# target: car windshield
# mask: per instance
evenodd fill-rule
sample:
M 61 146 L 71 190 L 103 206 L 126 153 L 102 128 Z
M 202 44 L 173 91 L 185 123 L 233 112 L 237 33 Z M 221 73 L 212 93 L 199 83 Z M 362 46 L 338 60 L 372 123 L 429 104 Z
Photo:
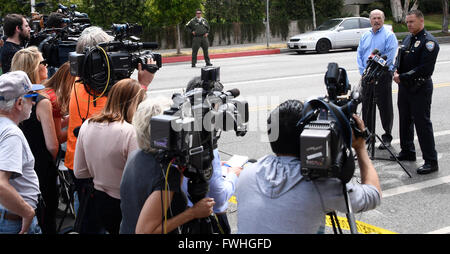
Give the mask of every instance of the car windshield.
M 332 19 L 325 22 L 315 29 L 315 31 L 320 31 L 329 30 L 333 28 L 339 24 L 342 20 L 343 19 Z

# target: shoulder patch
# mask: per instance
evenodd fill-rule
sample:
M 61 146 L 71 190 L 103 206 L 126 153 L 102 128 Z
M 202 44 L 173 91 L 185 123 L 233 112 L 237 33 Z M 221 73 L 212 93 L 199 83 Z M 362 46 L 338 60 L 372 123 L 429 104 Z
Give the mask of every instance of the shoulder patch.
M 426 43 L 426 47 L 428 51 L 432 52 L 434 50 L 435 46 L 435 42 L 433 41 L 429 41 Z

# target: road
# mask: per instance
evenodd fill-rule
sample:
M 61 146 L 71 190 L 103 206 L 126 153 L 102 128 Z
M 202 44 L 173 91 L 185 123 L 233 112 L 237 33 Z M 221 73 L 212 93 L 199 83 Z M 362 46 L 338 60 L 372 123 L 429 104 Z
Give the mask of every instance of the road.
M 329 62 L 335 62 L 347 70 L 351 85 L 358 84 L 360 78 L 356 62 L 356 52 L 343 50 L 324 54 L 303 54 L 289 53 L 274 55 L 212 60 L 213 64 L 221 67 L 221 80 L 226 89 L 238 88 L 241 93 L 240 98 L 245 99 L 250 103 L 250 131 L 244 138 L 238 138 L 231 132 L 222 134 L 219 144 L 222 160 L 229 159 L 227 153 L 245 155 L 257 159 L 271 152 L 266 136 L 266 120 L 269 112 L 286 99 L 298 99 L 303 101 L 326 94 L 324 76 Z M 415 140 L 418 158 L 417 162 L 403 164 L 412 176 L 411 179 L 396 162 L 379 160 L 372 161 L 379 175 L 384 196 L 381 204 L 376 210 L 355 215 L 356 220 L 397 233 L 421 234 L 426 233 L 450 233 L 450 217 L 446 215 L 450 209 L 450 150 L 450 124 L 448 118 L 448 99 L 450 95 L 450 77 L 448 73 L 450 66 L 450 44 L 442 44 L 433 78 L 435 86 L 433 98 L 431 117 L 434 129 L 440 169 L 437 173 L 423 176 L 417 175 L 415 169 L 423 164 L 419 145 Z M 191 68 L 190 63 L 165 64 L 155 78 L 149 89 L 149 97 L 165 96 L 170 97 L 173 92 L 180 92 L 191 78 L 200 75 L 200 68 Z M 399 153 L 399 140 L 397 98 L 397 84 L 393 83 L 393 93 L 394 110 L 393 149 Z M 236 232 L 236 204 L 230 203 L 228 215 L 233 232 Z M 388 157 L 388 153 L 377 150 L 377 157 Z M 381 135 L 381 121 L 377 118 L 377 134 Z M 358 180 L 359 174 L 357 169 L 354 179 Z M 342 213 L 338 216 L 346 217 Z M 332 233 L 328 227 L 327 231 Z M 198 66 L 204 63 L 201 61 Z

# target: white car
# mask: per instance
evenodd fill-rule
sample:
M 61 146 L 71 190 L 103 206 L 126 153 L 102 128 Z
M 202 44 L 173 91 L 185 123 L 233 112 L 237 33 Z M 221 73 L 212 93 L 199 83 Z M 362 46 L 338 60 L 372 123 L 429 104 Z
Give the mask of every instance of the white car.
M 369 18 L 359 17 L 351 17 L 347 18 L 337 18 L 328 20 L 314 30 L 310 32 L 293 36 L 287 43 L 287 48 L 291 50 L 296 51 L 300 54 L 306 51 L 316 51 L 319 53 L 327 53 L 330 49 L 347 48 L 357 49 L 361 36 L 367 31 L 371 30 L 371 24 Z M 384 24 L 385 28 L 393 31 L 392 26 Z

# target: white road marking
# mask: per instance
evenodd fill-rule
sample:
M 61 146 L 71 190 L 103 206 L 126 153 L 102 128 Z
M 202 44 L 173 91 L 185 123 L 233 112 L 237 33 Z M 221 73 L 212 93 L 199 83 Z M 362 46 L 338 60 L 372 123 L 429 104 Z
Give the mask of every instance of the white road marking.
M 436 140 L 436 136 L 437 137 L 443 136 L 450 135 L 450 130 L 444 130 L 446 131 L 434 132 L 434 136 Z M 394 144 L 400 144 L 400 139 L 394 139 L 393 141 L 392 139 L 391 145 Z M 415 136 L 414 141 L 418 140 L 417 136 Z
M 382 197 L 385 198 L 406 193 L 436 186 L 450 183 L 450 176 L 444 176 L 446 177 L 442 177 L 421 182 L 413 184 L 398 187 L 386 190 L 382 190 Z
M 448 227 L 447 227 L 440 229 L 430 232 L 426 233 L 427 234 L 449 234 L 450 232 L 450 226 Z

